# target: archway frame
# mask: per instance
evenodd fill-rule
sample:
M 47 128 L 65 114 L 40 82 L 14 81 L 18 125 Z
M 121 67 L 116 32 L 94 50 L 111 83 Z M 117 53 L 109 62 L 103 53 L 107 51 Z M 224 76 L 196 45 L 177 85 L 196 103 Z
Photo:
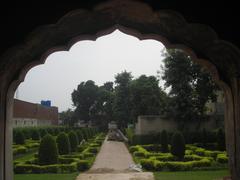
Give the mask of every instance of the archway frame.
M 12 48 L 2 55 L 0 61 L 0 161 L 0 180 L 9 180 L 13 178 L 12 169 L 12 152 L 11 148 L 12 138 L 12 114 L 13 96 L 16 89 L 23 80 L 29 69 L 39 64 L 43 64 L 49 54 L 56 51 L 65 50 L 69 50 L 74 43 L 80 40 L 95 40 L 99 37 L 110 33 L 117 29 L 127 34 L 137 37 L 141 40 L 146 39 L 154 39 L 160 41 L 168 48 L 176 48 L 181 49 L 188 53 L 195 61 L 208 69 L 211 73 L 214 79 L 223 90 L 226 98 L 225 115 L 225 125 L 227 148 L 229 156 L 229 164 L 231 171 L 232 179 L 236 180 L 240 178 L 240 78 L 240 50 L 230 43 L 219 39 L 216 33 L 209 27 L 205 25 L 187 23 L 185 19 L 179 14 L 173 11 L 168 11 L 164 10 L 158 11 L 154 11 L 146 4 L 130 0 L 115 0 L 98 5 L 92 11 L 82 10 L 72 11 L 58 21 L 56 24 L 40 27 L 30 34 L 23 44 Z

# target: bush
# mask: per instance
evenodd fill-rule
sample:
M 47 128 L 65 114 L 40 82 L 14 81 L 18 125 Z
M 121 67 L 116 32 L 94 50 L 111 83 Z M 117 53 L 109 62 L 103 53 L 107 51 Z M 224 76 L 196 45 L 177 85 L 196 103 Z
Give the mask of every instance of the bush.
M 59 166 L 61 173 L 70 173 L 78 171 L 77 170 L 77 162 L 74 162 L 70 164 L 63 164 Z
M 31 136 L 32 140 L 40 140 L 40 135 L 38 130 L 37 129 L 33 129 L 32 132 Z
M 160 171 L 164 169 L 166 167 L 166 163 L 164 162 L 159 161 L 155 161 L 155 165 L 154 163 L 155 169 L 156 171 Z
M 56 142 L 57 143 L 58 151 L 59 155 L 63 155 L 68 154 L 71 152 L 70 148 L 70 144 L 69 139 L 66 133 L 65 132 L 61 132 L 57 137 Z
M 69 136 L 68 134 L 69 138 L 71 152 L 76 152 L 78 143 L 78 141 L 76 133 L 74 131 L 70 131 Z
M 172 140 L 171 148 L 171 152 L 174 156 L 178 157 L 179 160 L 182 160 L 185 154 L 185 143 L 184 138 L 182 134 L 183 133 L 177 132 L 173 135 Z
M 151 171 L 155 169 L 154 160 L 148 159 L 142 159 L 141 158 L 140 163 L 144 169 L 149 170 Z
M 166 131 L 167 130 L 163 130 L 161 133 L 161 137 L 160 135 L 161 139 L 161 142 L 160 140 L 161 144 L 161 150 L 164 154 L 165 153 L 169 151 L 168 148 L 168 135 Z
M 80 171 L 84 171 L 90 168 L 90 162 L 87 160 L 81 160 L 77 162 L 77 170 Z
M 228 163 L 228 156 L 227 158 L 226 154 L 218 154 L 216 160 L 218 163 L 224 164 Z
M 13 149 L 13 155 L 25 154 L 27 152 L 27 148 L 23 146 L 19 146 L 19 147 Z
M 17 130 L 15 134 L 15 143 L 18 144 L 22 144 L 20 145 L 25 144 L 25 138 L 24 134 L 22 130 Z
M 197 148 L 195 151 L 196 154 L 200 156 L 204 156 L 205 152 L 205 149 L 201 148 Z
M 53 137 L 49 134 L 47 134 L 47 135 L 43 137 L 40 143 L 39 152 L 38 151 L 39 164 L 41 165 L 45 165 L 56 164 L 58 161 L 58 152 L 56 143 Z
M 183 171 L 192 170 L 193 166 L 192 162 L 167 162 L 166 164 L 168 169 L 171 171 Z
M 157 156 L 156 159 L 160 161 L 174 161 L 176 158 L 171 154 L 164 154 L 166 155 Z

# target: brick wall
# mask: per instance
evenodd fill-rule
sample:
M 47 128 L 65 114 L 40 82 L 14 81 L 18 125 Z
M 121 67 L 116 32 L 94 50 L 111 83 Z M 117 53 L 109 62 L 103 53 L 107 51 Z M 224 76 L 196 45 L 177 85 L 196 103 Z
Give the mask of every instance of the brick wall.
M 39 121 L 48 121 L 50 120 L 52 125 L 58 125 L 58 108 L 56 107 L 47 107 L 40 104 L 29 103 L 29 102 L 14 99 L 13 118 L 23 118 L 36 119 Z

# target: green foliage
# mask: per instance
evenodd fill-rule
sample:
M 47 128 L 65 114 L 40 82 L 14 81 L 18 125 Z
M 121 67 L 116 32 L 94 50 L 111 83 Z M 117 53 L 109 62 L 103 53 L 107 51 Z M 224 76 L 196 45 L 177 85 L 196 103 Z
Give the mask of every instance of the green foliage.
M 32 135 L 31 136 L 32 140 L 40 140 L 40 134 L 38 130 L 37 129 L 33 129 L 32 131 Z
M 25 154 L 27 152 L 27 148 L 23 146 L 19 146 L 13 149 L 13 155 Z
M 130 72 L 124 71 L 115 76 L 115 81 L 116 85 L 115 90 L 115 95 L 113 107 L 114 113 L 114 118 L 117 122 L 120 128 L 126 128 L 128 123 L 132 123 L 131 119 L 130 118 L 131 113 L 130 92 L 130 83 L 132 79 L 132 76 Z
M 161 133 L 161 137 L 160 135 L 161 141 L 160 139 L 161 145 L 161 150 L 164 154 L 165 153 L 169 151 L 168 146 L 168 135 L 166 130 L 163 130 Z
M 66 133 L 65 132 L 61 132 L 63 133 L 58 134 L 56 141 L 58 149 L 59 155 L 69 154 L 71 152 L 69 139 Z
M 80 171 L 84 171 L 90 168 L 90 162 L 87 160 L 79 160 L 77 163 L 77 170 Z
M 39 152 L 38 151 L 39 164 L 41 165 L 45 165 L 56 164 L 58 161 L 58 154 L 57 145 L 54 139 L 51 135 L 47 134 L 42 139 L 40 143 Z
M 183 159 L 183 158 L 185 154 L 185 141 L 183 136 L 182 133 L 178 132 L 176 132 L 172 137 L 171 149 L 171 153 L 180 159 L 180 160 Z
M 78 141 L 76 133 L 74 131 L 70 131 L 70 133 L 68 134 L 70 145 L 71 149 L 70 147 L 71 151 L 71 152 L 75 152 L 77 149 Z
M 18 144 L 25 144 L 25 138 L 24 134 L 22 130 L 18 130 L 17 132 L 16 130 L 15 137 L 15 143 Z
M 151 76 L 141 75 L 140 77 L 135 79 L 130 82 L 130 88 L 131 108 L 131 115 L 132 119 L 136 120 L 139 115 L 158 115 L 163 114 L 163 112 L 165 105 L 164 103 L 167 96 L 163 90 L 159 87 L 159 82 L 157 78 L 153 76 Z
M 72 96 L 73 105 L 76 107 L 75 112 L 76 115 L 81 119 L 88 121 L 90 120 L 90 113 L 91 109 L 95 104 L 98 99 L 98 86 L 94 84 L 96 83 L 93 81 L 89 80 L 85 82 L 81 82 L 78 86 L 77 89 L 73 91 Z
M 218 154 L 216 160 L 218 163 L 224 164 L 228 163 L 228 156 L 227 158 L 226 154 Z
M 205 70 L 198 65 L 193 63 L 188 55 L 180 50 L 172 49 L 166 51 L 164 62 L 165 66 L 163 70 L 163 74 L 162 79 L 165 80 L 165 87 L 171 87 L 169 94 L 171 97 L 168 102 L 167 113 L 170 117 L 178 120 L 180 130 L 184 130 L 185 125 L 184 124 L 188 121 L 194 120 L 200 122 L 206 118 L 205 113 L 206 109 L 205 105 L 208 100 L 216 101 L 216 96 L 215 92 L 217 88 L 210 76 Z
M 155 169 L 154 160 L 148 159 L 142 159 L 141 158 L 140 163 L 144 169 L 149 170 L 150 170 L 150 171 Z

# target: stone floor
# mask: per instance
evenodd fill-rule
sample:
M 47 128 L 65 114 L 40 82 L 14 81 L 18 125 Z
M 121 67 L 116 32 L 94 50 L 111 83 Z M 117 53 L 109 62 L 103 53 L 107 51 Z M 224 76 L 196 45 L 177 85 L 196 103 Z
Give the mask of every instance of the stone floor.
M 76 180 L 154 180 L 154 178 L 153 173 L 149 172 L 137 172 L 129 169 L 129 166 L 134 163 L 130 154 L 128 150 L 123 142 L 111 141 L 109 141 L 105 140 L 101 148 L 91 169 L 88 171 L 84 173 L 80 173 Z

